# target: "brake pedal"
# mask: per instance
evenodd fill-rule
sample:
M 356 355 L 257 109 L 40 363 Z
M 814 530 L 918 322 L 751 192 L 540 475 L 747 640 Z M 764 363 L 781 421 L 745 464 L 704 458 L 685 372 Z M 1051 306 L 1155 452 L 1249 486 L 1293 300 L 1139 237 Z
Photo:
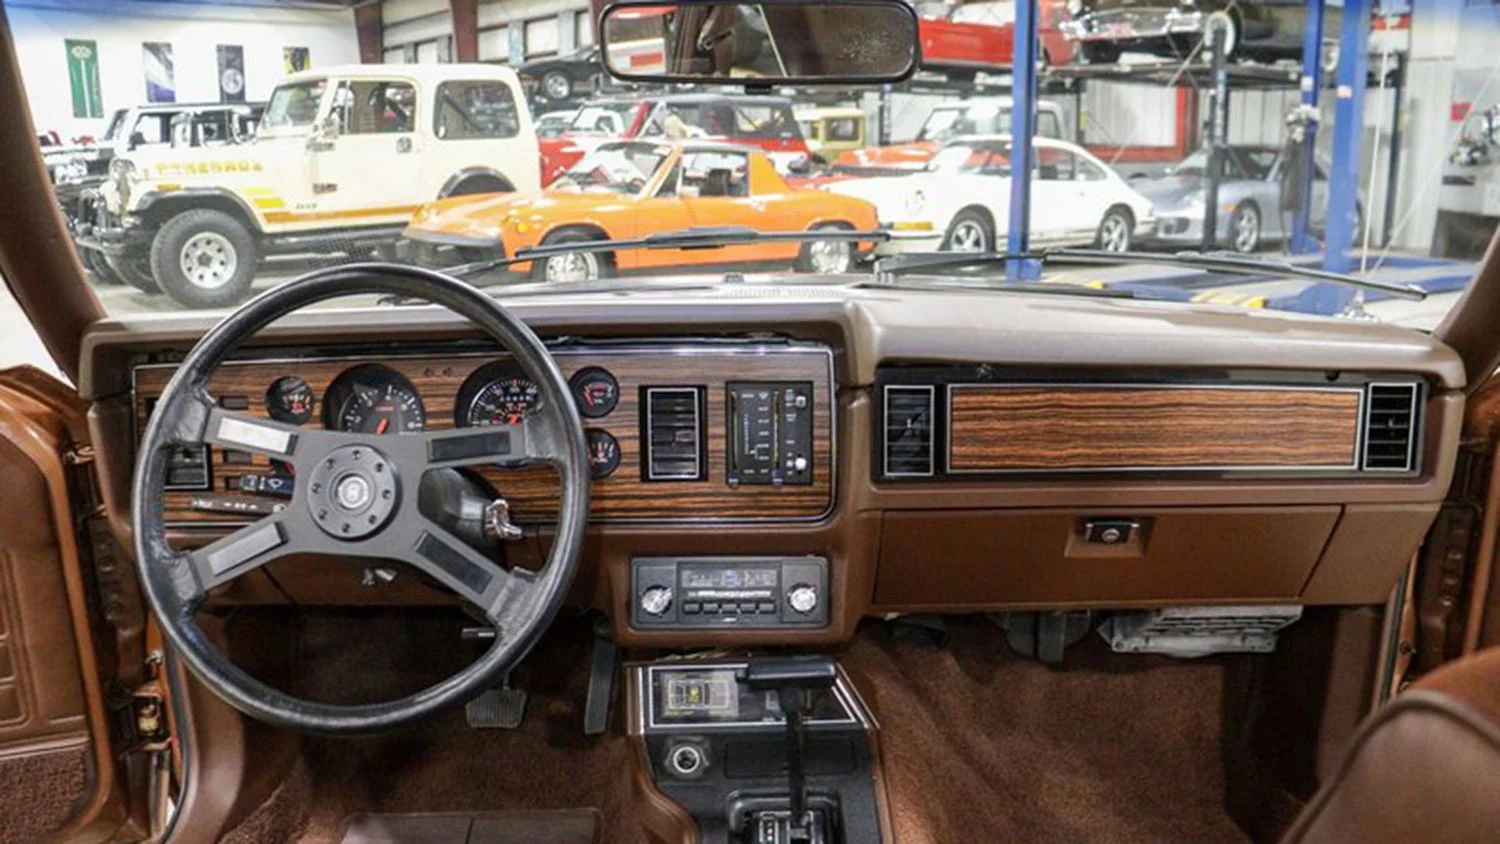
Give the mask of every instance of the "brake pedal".
M 488 689 L 467 703 L 465 709 L 467 723 L 471 729 L 518 729 L 523 722 L 529 694 L 523 689 L 511 687 L 508 675 L 500 688 Z
M 584 734 L 588 736 L 604 735 L 608 726 L 610 706 L 613 698 L 615 677 L 618 670 L 618 648 L 610 636 L 608 621 L 601 618 L 595 623 L 589 682 L 585 707 Z

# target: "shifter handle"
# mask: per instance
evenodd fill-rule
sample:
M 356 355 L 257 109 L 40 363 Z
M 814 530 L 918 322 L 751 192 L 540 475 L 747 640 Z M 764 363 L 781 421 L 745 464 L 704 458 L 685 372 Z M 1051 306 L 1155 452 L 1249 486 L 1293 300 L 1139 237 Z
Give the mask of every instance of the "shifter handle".
M 744 672 L 744 680 L 746 687 L 753 691 L 780 691 L 784 689 L 814 690 L 833 688 L 837 675 L 836 664 L 832 658 L 822 655 L 786 657 L 763 657 L 750 660 Z

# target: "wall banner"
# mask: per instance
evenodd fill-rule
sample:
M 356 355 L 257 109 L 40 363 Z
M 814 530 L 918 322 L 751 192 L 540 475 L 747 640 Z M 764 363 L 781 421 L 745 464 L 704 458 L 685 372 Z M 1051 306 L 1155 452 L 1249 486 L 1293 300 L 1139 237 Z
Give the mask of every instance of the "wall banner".
M 65 47 L 72 98 L 73 116 L 77 118 L 103 118 L 102 89 L 98 60 L 98 50 L 96 41 L 65 39 Z
M 221 102 L 246 102 L 243 47 L 239 45 L 217 45 L 218 77 Z
M 176 103 L 175 77 L 172 44 L 162 42 L 143 42 L 142 47 L 142 58 L 146 87 L 147 103 Z

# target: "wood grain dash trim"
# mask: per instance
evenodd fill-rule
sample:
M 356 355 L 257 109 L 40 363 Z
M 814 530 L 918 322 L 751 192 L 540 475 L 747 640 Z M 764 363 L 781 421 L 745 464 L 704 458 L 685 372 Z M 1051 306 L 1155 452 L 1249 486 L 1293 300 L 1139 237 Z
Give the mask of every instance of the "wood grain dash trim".
M 962 384 L 949 386 L 948 421 L 948 472 L 953 473 L 994 473 L 1040 471 L 1249 470 L 1357 470 L 1364 390 L 1357 387 L 1304 387 L 1241 385 Z

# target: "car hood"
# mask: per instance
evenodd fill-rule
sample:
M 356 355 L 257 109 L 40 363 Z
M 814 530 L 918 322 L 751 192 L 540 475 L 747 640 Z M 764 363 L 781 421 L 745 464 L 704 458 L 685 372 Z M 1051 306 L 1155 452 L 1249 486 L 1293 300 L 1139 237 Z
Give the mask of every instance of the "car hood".
M 894 201 L 902 201 L 918 190 L 927 190 L 933 179 L 926 173 L 915 173 L 908 176 L 896 176 L 876 177 L 833 182 L 823 185 L 822 189 L 828 192 L 860 199 L 880 205 Z
M 1084 8 L 1079 16 L 1092 12 L 1137 9 L 1163 9 L 1180 8 L 1191 3 L 1184 3 L 1179 0 L 1090 0 L 1084 4 Z
M 1140 179 L 1129 182 L 1131 188 L 1160 208 L 1179 206 L 1185 204 L 1192 195 L 1201 192 L 1205 186 L 1203 178 L 1198 176 L 1166 176 L 1152 179 Z
M 863 167 L 907 167 L 918 170 L 931 159 L 940 146 L 935 142 L 923 141 L 848 151 L 840 154 L 835 160 L 835 166 Z
M 409 228 L 464 236 L 500 238 L 502 227 L 508 218 L 532 222 L 564 216 L 569 217 L 631 202 L 633 197 L 618 194 L 585 192 L 567 188 L 551 188 L 539 194 L 501 193 L 456 197 L 429 203 L 413 216 Z

